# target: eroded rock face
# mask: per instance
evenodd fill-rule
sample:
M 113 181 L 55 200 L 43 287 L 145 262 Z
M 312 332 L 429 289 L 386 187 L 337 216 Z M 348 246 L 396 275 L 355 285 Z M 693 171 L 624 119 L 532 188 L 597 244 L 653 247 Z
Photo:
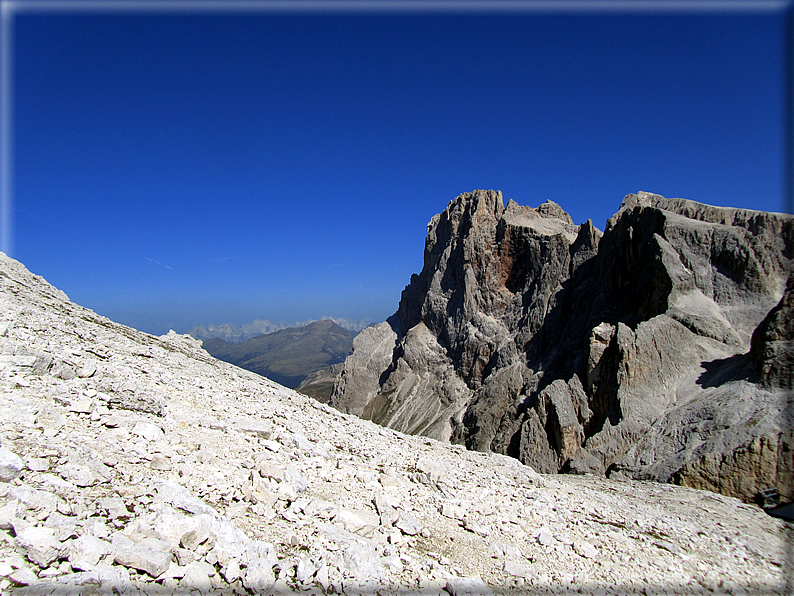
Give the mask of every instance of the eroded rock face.
M 785 292 L 778 305 L 772 309 L 753 334 L 752 343 L 752 357 L 758 368 L 761 383 L 766 387 L 779 388 L 790 390 L 794 389 L 794 276 L 789 275 L 788 281 Z
M 335 408 L 347 413 L 360 414 L 362 410 L 380 391 L 380 378 L 384 370 L 389 366 L 398 336 L 386 322 L 375 326 L 367 328 L 357 335 L 353 342 L 353 354 L 349 357 L 351 370 L 355 370 L 355 374 L 348 374 L 347 367 L 343 368 L 335 383 L 331 398 Z
M 390 426 L 448 440 L 459 427 L 467 405 L 496 365 L 499 369 L 519 358 L 519 343 L 541 325 L 544 312 L 571 268 L 570 248 L 577 240 L 577 229 L 560 207 L 550 202 L 538 209 L 523 208 L 511 200 L 505 208 L 500 192 L 478 191 L 455 198 L 444 212 L 434 217 L 428 225 L 424 269 L 403 292 L 398 312 L 388 321 L 395 347 L 385 360 L 385 368 L 360 370 L 355 349 L 340 377 L 347 381 L 336 386 L 330 403 L 338 408 L 382 422 Z M 576 247 L 577 255 L 591 247 L 586 234 L 596 238 L 596 229 L 590 227 Z M 352 379 L 371 379 L 366 393 L 357 390 Z M 422 419 L 424 424 L 405 424 L 405 419 Z M 523 328 L 522 337 L 516 337 L 514 329 Z M 370 383 L 377 378 L 378 388 Z
M 394 428 L 464 444 L 471 449 L 509 454 L 543 472 L 613 473 L 700 486 L 748 499 L 769 486 L 789 494 L 791 471 L 790 444 L 781 390 L 792 384 L 792 282 L 787 283 L 794 246 L 794 218 L 785 215 L 716 207 L 645 193 L 627 196 L 603 234 L 589 222 L 576 227 L 562 208 L 550 201 L 534 209 L 503 201 L 500 192 L 477 191 L 460 195 L 429 223 L 423 271 L 411 279 L 387 330 L 395 347 L 385 366 L 360 372 L 355 351 L 344 367 L 345 383 L 337 383 L 330 404 L 357 404 L 345 410 Z M 717 423 L 713 412 L 725 407 L 731 410 L 730 422 Z M 357 378 L 369 378 L 366 393 L 355 391 Z

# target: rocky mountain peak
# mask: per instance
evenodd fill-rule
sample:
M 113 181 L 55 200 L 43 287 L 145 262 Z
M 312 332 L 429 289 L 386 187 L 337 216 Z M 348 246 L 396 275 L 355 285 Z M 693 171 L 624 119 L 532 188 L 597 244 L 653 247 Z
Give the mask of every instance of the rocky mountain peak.
M 504 208 L 501 191 L 475 191 L 459 195 L 443 212 L 432 219 L 429 225 L 422 272 L 413 278 L 403 293 L 397 313 L 390 321 L 401 337 L 421 321 L 436 335 L 455 360 L 464 360 L 467 370 L 463 378 L 474 387 L 480 383 L 484 367 L 507 332 L 507 328 L 523 315 L 525 310 L 521 295 L 541 278 L 556 273 L 533 265 L 540 263 L 539 253 L 546 249 L 559 253 L 558 266 L 567 271 L 569 263 L 568 246 L 576 239 L 579 229 L 558 205 L 548 201 L 536 209 L 520 206 L 512 200 Z
M 789 275 L 794 248 L 794 218 L 787 215 L 713 206 L 643 192 L 627 195 L 603 234 L 589 221 L 577 227 L 557 203 L 547 202 L 533 209 L 511 201 L 503 208 L 501 192 L 477 191 L 458 196 L 429 223 L 423 270 L 405 287 L 396 315 L 370 331 L 366 345 L 378 345 L 378 358 L 363 362 L 355 347 L 339 376 L 330 404 L 394 428 L 464 444 L 469 448 L 511 455 L 542 471 L 621 474 L 706 487 L 751 500 L 759 490 L 772 486 L 791 496 L 790 434 L 786 434 L 779 391 L 790 379 L 790 325 L 783 323 L 791 305 Z M 694 423 L 731 403 L 742 404 L 740 418 L 705 424 Z M 760 453 L 752 441 L 775 446 Z
M 561 206 L 551 200 L 547 200 L 536 208 L 537 212 L 548 218 L 556 218 L 561 220 L 573 226 L 573 222 L 569 214 L 563 210 Z

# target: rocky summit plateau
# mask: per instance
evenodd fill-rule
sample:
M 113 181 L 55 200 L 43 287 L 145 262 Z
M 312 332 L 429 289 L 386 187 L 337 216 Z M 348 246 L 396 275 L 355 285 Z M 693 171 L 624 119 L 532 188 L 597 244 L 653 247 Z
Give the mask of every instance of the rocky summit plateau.
M 11 594 L 415 594 L 449 596 L 543 593 L 658 594 L 786 594 L 788 589 L 787 524 L 736 498 L 677 485 L 586 475 L 540 474 L 514 457 L 471 450 L 431 438 L 409 435 L 339 411 L 257 375 L 210 357 L 193 338 L 171 332 L 159 338 L 122 326 L 76 304 L 18 262 L 0 253 L 0 592 Z M 762 342 L 776 341 L 778 324 L 770 318 Z M 415 326 L 405 332 L 427 337 L 431 329 Z M 451 388 L 467 384 L 445 377 Z
M 423 268 L 403 291 L 397 312 L 388 321 L 362 331 L 354 341 L 354 350 L 336 377 L 330 405 L 402 432 L 427 436 L 476 450 L 512 456 L 540 473 L 566 472 L 658 481 L 708 489 L 751 502 L 762 490 L 776 490 L 788 501 L 794 500 L 794 437 L 792 433 L 792 389 L 794 385 L 794 279 L 790 275 L 794 246 L 794 216 L 718 207 L 641 192 L 627 196 L 602 233 L 589 221 L 577 226 L 560 206 L 550 201 L 533 208 L 504 201 L 500 192 L 480 190 L 460 195 L 429 222 Z

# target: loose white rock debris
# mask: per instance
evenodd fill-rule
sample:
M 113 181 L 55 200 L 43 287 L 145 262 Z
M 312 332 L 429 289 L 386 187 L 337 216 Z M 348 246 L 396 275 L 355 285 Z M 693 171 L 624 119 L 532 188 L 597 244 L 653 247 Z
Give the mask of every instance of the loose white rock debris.
M 69 302 L 66 296 L 0 252 L 0 591 L 24 594 L 264 594 L 268 593 L 477 595 L 511 593 L 700 593 L 764 594 L 785 592 L 786 525 L 752 506 L 716 494 L 660 484 L 608 481 L 591 477 L 541 476 L 511 458 L 472 452 L 431 440 L 407 436 L 338 412 L 256 375 L 210 358 L 195 340 L 172 332 L 160 339 L 125 327 Z

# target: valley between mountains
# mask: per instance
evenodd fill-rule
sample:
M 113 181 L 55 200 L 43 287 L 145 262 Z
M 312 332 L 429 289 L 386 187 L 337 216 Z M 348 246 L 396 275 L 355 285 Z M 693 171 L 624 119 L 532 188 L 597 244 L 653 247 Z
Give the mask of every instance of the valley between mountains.
M 515 457 L 449 443 L 449 437 L 416 436 L 361 419 L 210 356 L 193 337 L 172 333 L 156 337 L 125 327 L 82 307 L 16 261 L 0 253 L 0 591 L 23 594 L 418 594 L 450 596 L 541 593 L 660 594 L 786 594 L 790 589 L 790 526 L 752 504 L 715 492 L 615 475 L 540 473 Z M 449 310 L 449 318 L 467 332 L 459 352 L 439 352 L 432 342 L 432 309 L 416 297 L 438 306 L 438 298 L 415 290 L 433 277 L 422 273 L 402 297 L 399 321 L 423 320 L 403 329 L 392 319 L 369 333 L 395 332 L 394 344 L 373 342 L 369 350 L 376 373 L 378 357 L 393 363 L 375 379 L 416 379 L 423 380 L 412 354 L 429 354 L 439 362 L 465 361 L 468 373 L 456 381 L 445 367 L 436 367 L 437 381 L 471 399 L 470 379 L 485 379 L 510 361 L 492 356 L 467 357 L 473 338 L 493 322 L 481 316 L 471 324 L 456 316 L 474 303 L 465 295 L 455 298 L 451 276 L 437 280 L 448 305 L 459 299 L 462 311 Z M 739 353 L 752 335 L 762 377 L 774 393 L 786 377 L 787 295 L 777 281 L 770 298 L 756 309 L 735 309 L 720 328 L 722 312 L 710 306 L 686 327 L 717 333 Z M 626 334 L 618 322 L 605 321 L 602 375 L 594 385 L 609 386 L 609 358 L 627 361 Z M 574 234 L 563 229 L 571 262 L 583 263 L 593 244 L 575 242 L 580 237 L 598 238 L 592 229 Z M 579 436 L 558 425 L 566 402 L 550 394 L 546 436 Z M 515 264 L 492 279 L 513 288 L 525 270 Z M 480 202 L 497 214 L 510 210 L 514 221 L 535 218 L 532 212 Z M 351 389 L 352 361 L 361 363 L 361 339 L 340 374 Z M 633 402 L 618 390 L 615 398 L 628 418 Z M 763 261 L 762 269 L 777 274 L 782 258 Z M 541 221 L 534 226 L 553 232 L 560 224 Z M 710 381 L 716 388 L 722 378 L 712 368 Z M 643 321 L 627 325 L 636 338 Z M 574 418 L 587 410 L 584 403 L 570 413 Z M 646 314 L 662 307 L 651 299 Z M 610 420 L 608 409 L 592 413 Z M 517 308 L 533 304 L 521 297 Z M 477 281 L 465 272 L 462 282 Z
M 219 338 L 211 338 L 203 341 L 202 347 L 213 356 L 261 375 L 289 388 L 296 388 L 312 374 L 343 362 L 352 351 L 352 341 L 357 333 L 341 327 L 331 320 L 322 320 L 300 327 L 283 329 L 267 334 L 259 335 L 240 342 L 229 342 Z M 328 387 L 325 402 L 330 395 L 332 385 Z

